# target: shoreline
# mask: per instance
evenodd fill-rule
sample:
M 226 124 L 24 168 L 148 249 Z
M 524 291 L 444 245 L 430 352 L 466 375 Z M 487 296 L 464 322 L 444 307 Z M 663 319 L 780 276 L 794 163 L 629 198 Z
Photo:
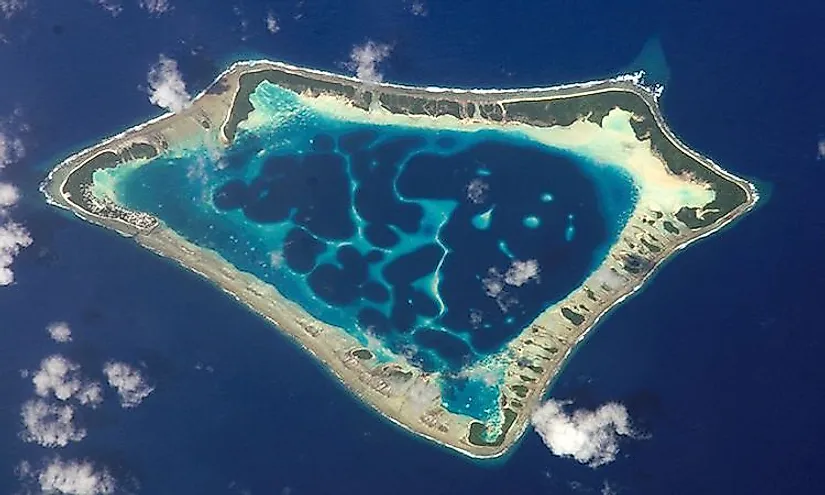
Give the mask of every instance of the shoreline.
M 387 83 L 367 84 L 350 77 L 281 63 L 258 60 L 235 62 L 194 98 L 192 107 L 179 114 L 167 113 L 117 134 L 71 156 L 51 170 L 40 188 L 51 204 L 73 212 L 78 217 L 134 238 L 140 245 L 204 277 L 275 326 L 316 359 L 354 395 L 391 422 L 416 435 L 476 459 L 497 458 L 509 452 L 526 431 L 532 410 L 540 403 L 578 347 L 610 312 L 636 294 L 667 261 L 696 241 L 716 233 L 752 209 L 761 198 L 755 185 L 729 172 L 680 141 L 665 122 L 657 103 L 661 89 L 642 86 L 640 73 L 595 81 L 525 89 L 467 89 L 407 86 Z M 503 422 L 509 410 L 515 417 L 509 425 L 490 442 L 473 443 L 472 431 L 476 423 L 484 432 L 488 427 L 474 419 L 445 410 L 438 395 L 425 405 L 412 404 L 412 390 L 418 386 L 426 388 L 439 380 L 439 374 L 417 373 L 404 357 L 395 355 L 398 369 L 359 360 L 352 353 L 363 347 L 344 330 L 313 319 L 300 307 L 281 296 L 278 290 L 235 268 L 216 253 L 187 242 L 157 219 L 155 224 L 144 229 L 130 222 L 129 212 L 111 215 L 118 205 L 104 205 L 100 211 L 91 211 L 65 190 L 73 175 L 96 157 L 110 151 L 121 157 L 136 143 L 151 145 L 161 154 L 170 144 L 217 131 L 223 145 L 232 143 L 225 130 L 238 106 L 243 76 L 268 71 L 314 80 L 320 86 L 331 84 L 356 87 L 351 91 L 371 94 L 366 110 L 350 99 L 352 112 L 411 119 L 412 115 L 381 106 L 388 101 L 405 111 L 403 98 L 423 100 L 422 108 L 444 96 L 466 97 L 456 112 L 459 121 L 495 129 L 508 124 L 507 104 L 537 101 L 542 105 L 612 92 L 627 92 L 642 100 L 666 140 L 695 162 L 742 189 L 747 200 L 693 233 L 689 228 L 667 238 L 667 222 L 676 225 L 678 214 L 635 207 L 623 231 L 601 265 L 562 301 L 546 309 L 497 355 L 507 364 L 500 406 Z M 648 261 L 639 277 L 632 273 L 608 291 L 590 281 L 604 267 L 617 273 L 640 248 Z M 299 93 L 307 99 L 336 109 L 321 89 L 316 96 L 310 87 L 309 94 Z M 652 245 L 647 235 L 671 241 L 645 251 L 640 244 Z M 499 121 L 495 110 L 483 111 L 494 96 L 503 113 Z M 397 384 L 399 369 L 414 376 Z M 528 358 L 532 365 L 529 372 L 516 362 Z M 525 375 L 541 386 L 529 388 Z M 429 115 L 434 126 L 443 115 Z M 696 209 L 695 218 L 702 222 L 704 213 Z M 563 125 L 549 124 L 546 133 Z M 221 93 L 214 91 L 222 82 L 226 85 Z M 520 127 L 533 125 L 519 121 Z M 320 329 L 316 334 L 306 328 Z

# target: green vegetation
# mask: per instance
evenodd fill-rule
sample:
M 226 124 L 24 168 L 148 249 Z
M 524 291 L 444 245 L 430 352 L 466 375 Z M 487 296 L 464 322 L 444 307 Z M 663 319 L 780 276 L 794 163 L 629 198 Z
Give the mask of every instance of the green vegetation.
M 355 87 L 351 84 L 347 84 L 316 79 L 276 70 L 265 70 L 254 72 L 249 72 L 242 75 L 239 81 L 239 89 L 230 114 L 224 129 L 225 136 L 230 141 L 234 140 L 238 125 L 245 120 L 254 109 L 249 98 L 263 81 L 267 81 L 280 87 L 299 93 L 310 90 L 316 93 L 329 94 L 346 97 L 355 104 L 366 109 L 373 96 L 369 92 L 357 94 Z
M 501 431 L 497 437 L 491 441 L 486 440 L 487 427 L 483 424 L 475 421 L 470 424 L 470 428 L 468 440 L 471 444 L 479 446 L 498 446 L 502 445 L 507 433 L 517 418 L 516 412 L 509 408 L 503 409 L 504 421 Z
M 575 312 L 570 309 L 565 307 L 561 309 L 562 315 L 573 324 L 577 326 L 581 325 L 585 319 L 581 314 Z
M 704 208 L 708 211 L 699 220 L 696 208 L 683 208 L 676 217 L 691 229 L 699 229 L 709 226 L 747 201 L 747 193 L 742 187 L 726 178 L 676 147 L 664 134 L 644 100 L 639 96 L 629 91 L 619 90 L 611 90 L 600 93 L 550 100 L 535 100 L 504 103 L 508 119 L 538 126 L 569 125 L 579 119 L 585 118 L 589 121 L 600 124 L 609 111 L 615 108 L 621 108 L 641 118 L 631 120 L 631 124 L 637 137 L 641 139 L 649 138 L 655 152 L 660 155 L 666 165 L 674 174 L 689 174 L 697 180 L 709 184 L 716 193 L 715 199 Z
M 352 352 L 352 355 L 357 358 L 363 360 L 368 360 L 373 358 L 374 357 L 371 351 L 361 348 L 363 349 L 357 349 Z
M 677 235 L 681 232 L 679 230 L 672 222 L 668 221 L 664 221 L 663 224 L 664 229 L 668 232 L 672 234 Z
M 511 388 L 520 398 L 525 398 L 528 394 L 529 390 L 526 386 L 516 384 L 518 385 L 512 385 Z
M 642 237 L 640 240 L 643 245 L 653 253 L 657 253 L 661 251 L 661 248 L 651 243 Z

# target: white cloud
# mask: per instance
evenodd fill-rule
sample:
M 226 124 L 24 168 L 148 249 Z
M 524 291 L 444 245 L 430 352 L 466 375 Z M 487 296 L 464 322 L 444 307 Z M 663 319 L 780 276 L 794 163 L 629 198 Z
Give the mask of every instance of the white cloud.
M 54 355 L 48 357 L 41 362 L 40 368 L 33 376 L 32 381 L 35 387 L 35 392 L 38 396 L 46 398 L 53 394 L 58 400 L 65 401 L 69 399 L 82 388 L 82 383 L 78 376 L 79 366 L 60 355 Z
M 0 11 L 7 19 L 11 17 L 22 10 L 26 7 L 26 0 L 0 0 Z
M 428 9 L 426 5 L 423 1 L 419 0 L 413 0 L 410 4 L 409 9 L 412 14 L 416 16 L 424 17 L 428 15 Z
M 274 34 L 281 30 L 277 19 L 272 11 L 269 11 L 265 20 L 266 26 L 269 33 Z
M 64 447 L 73 441 L 81 441 L 86 435 L 86 430 L 74 425 L 74 409 L 68 404 L 53 405 L 42 399 L 34 399 L 24 403 L 21 410 L 21 417 L 24 429 L 21 435 L 24 441 L 36 443 L 46 448 Z
M 7 220 L 4 216 L 3 211 L 0 211 L 0 286 L 6 286 L 14 283 L 14 274 L 11 268 L 14 258 L 19 254 L 20 250 L 32 244 L 33 240 L 27 230 L 21 225 Z
M 510 308 L 518 304 L 518 299 L 509 288 L 513 287 L 517 288 L 532 280 L 538 281 L 538 276 L 540 269 L 537 260 L 513 260 L 508 268 L 503 274 L 496 268 L 490 268 L 486 277 L 482 278 L 481 282 L 486 294 L 490 297 L 495 299 L 501 311 L 504 313 L 508 312 Z
M 167 110 L 177 113 L 190 106 L 191 102 L 191 97 L 186 90 L 186 86 L 179 69 L 176 61 L 161 54 L 157 63 L 151 66 L 147 76 L 149 87 L 149 98 L 152 103 Z
M 25 149 L 22 141 L 20 138 L 10 136 L 0 131 L 0 171 L 6 166 L 22 158 L 25 154 Z
M 15 205 L 19 200 L 19 190 L 11 184 L 0 182 L 0 286 L 6 286 L 14 283 L 14 274 L 11 268 L 14 258 L 19 254 L 20 250 L 30 245 L 33 241 L 28 231 L 21 225 L 12 221 L 9 215 L 8 209 Z M 10 136 L 0 129 L 0 170 L 25 156 L 25 150 L 22 142 L 19 138 Z M 10 122 L 5 121 L 0 123 L 3 127 Z
M 538 280 L 539 266 L 536 259 L 523 261 L 517 260 L 513 260 L 504 277 L 504 282 L 512 286 L 519 287 L 531 280 Z
M 362 45 L 358 45 L 353 48 L 350 54 L 350 60 L 346 67 L 355 72 L 357 78 L 365 82 L 380 82 L 384 79 L 378 69 L 378 65 L 391 54 L 392 49 L 391 45 L 376 43 L 370 39 Z
M 52 493 L 66 495 L 104 495 L 114 493 L 116 486 L 116 482 L 106 469 L 100 469 L 90 462 L 74 460 L 63 461 L 59 458 L 55 458 L 47 464 L 37 477 L 41 490 L 45 493 Z
M 152 14 L 160 15 L 165 13 L 173 9 L 169 0 L 140 0 L 139 4 L 141 8 Z
M 35 387 L 35 393 L 42 398 L 47 398 L 53 395 L 57 400 L 66 401 L 73 398 L 83 405 L 96 406 L 102 402 L 102 390 L 99 384 L 92 382 L 87 383 L 82 380 L 79 372 L 81 367 L 60 355 L 52 355 L 43 360 L 39 370 L 33 375 L 32 380 Z
M 6 208 L 10 207 L 14 205 L 18 202 L 19 198 L 19 191 L 14 185 L 6 183 L 0 182 L 0 211 Z
M 579 462 L 593 467 L 597 467 L 614 461 L 619 451 L 618 440 L 620 436 L 629 436 L 633 434 L 628 413 L 623 405 L 613 402 L 605 404 L 594 411 L 580 409 L 568 415 L 564 410 L 565 403 L 551 399 L 536 410 L 531 417 L 531 423 L 544 442 L 555 456 L 572 458 Z
M 53 322 L 47 326 L 47 331 L 52 339 L 56 342 L 60 343 L 64 343 L 69 342 L 72 340 L 71 330 L 67 322 Z
M 103 371 L 107 378 L 109 385 L 116 389 L 120 397 L 121 406 L 126 408 L 135 407 L 141 403 L 154 389 L 145 380 L 138 369 L 132 367 L 125 363 L 110 361 L 104 365 Z
M 475 204 L 481 204 L 487 199 L 487 193 L 489 189 L 489 185 L 480 178 L 474 178 L 467 186 L 466 191 L 468 200 Z
M 825 136 L 824 136 L 820 138 L 818 145 L 818 150 L 817 159 L 820 160 L 825 160 Z
M 96 4 L 106 10 L 114 17 L 115 17 L 121 13 L 123 9 L 122 5 L 119 0 L 91 0 Z

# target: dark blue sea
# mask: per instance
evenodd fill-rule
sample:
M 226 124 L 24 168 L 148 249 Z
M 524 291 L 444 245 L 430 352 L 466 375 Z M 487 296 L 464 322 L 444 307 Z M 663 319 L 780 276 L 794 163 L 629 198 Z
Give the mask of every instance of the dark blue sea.
M 815 3 L 661 2 L 387 1 L 222 2 L 171 0 L 172 10 L 153 16 L 127 0 L 116 17 L 91 1 L 29 0 L 27 8 L 0 22 L 0 122 L 5 133 L 19 135 L 27 154 L 0 172 L 0 181 L 14 182 L 24 196 L 10 214 L 30 231 L 35 242 L 15 259 L 15 284 L 0 289 L 0 493 L 18 493 L 23 485 L 14 470 L 24 460 L 36 467 L 52 458 L 83 459 L 107 466 L 125 494 L 329 494 L 333 493 L 466 494 L 625 493 L 630 494 L 817 493 L 825 480 L 821 447 L 825 434 L 821 420 L 824 340 L 818 306 L 825 282 L 821 253 L 825 232 L 819 195 L 825 175 L 817 147 L 825 135 L 822 55 L 825 8 Z M 494 462 L 475 462 L 413 437 L 382 420 L 351 397 L 310 358 L 266 324 L 200 278 L 110 232 L 84 223 L 46 204 L 37 188 L 53 164 L 101 138 L 161 114 L 146 96 L 147 72 L 162 53 L 177 60 L 191 94 L 197 93 L 231 62 L 248 58 L 268 58 L 343 73 L 352 48 L 369 40 L 388 44 L 392 50 L 380 67 L 385 80 L 409 84 L 492 88 L 540 86 L 602 78 L 643 67 L 652 81 L 666 84 L 661 107 L 672 128 L 686 142 L 732 172 L 756 180 L 764 198 L 756 210 L 730 228 L 695 245 L 666 265 L 645 290 L 611 314 L 578 350 L 549 395 L 589 410 L 613 400 L 625 406 L 639 435 L 620 439 L 618 459 L 598 469 L 554 456 L 532 429 L 511 456 Z M 21 405 L 33 397 L 32 383 L 20 370 L 36 370 L 44 357 L 59 353 L 78 363 L 88 377 L 104 382 L 101 365 L 110 359 L 136 364 L 155 388 L 139 407 L 123 409 L 109 391 L 99 409 L 77 408 L 75 420 L 87 430 L 86 439 L 51 450 L 21 440 Z M 68 321 L 74 340 L 64 344 L 54 343 L 44 329 L 53 321 Z M 270 34 L 264 19 L 271 11 L 280 29 Z

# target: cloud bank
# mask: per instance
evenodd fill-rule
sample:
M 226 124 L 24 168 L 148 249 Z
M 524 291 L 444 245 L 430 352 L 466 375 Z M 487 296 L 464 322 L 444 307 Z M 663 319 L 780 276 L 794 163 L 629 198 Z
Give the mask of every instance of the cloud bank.
M 0 286 L 8 286 L 14 282 L 14 275 L 11 266 L 15 258 L 22 249 L 32 244 L 33 240 L 25 227 L 13 221 L 10 216 L 9 211 L 21 198 L 18 189 L 11 184 L 0 181 Z M 22 158 L 26 153 L 22 142 L 19 138 L 10 136 L 0 130 L 0 170 Z
M 581 409 L 567 415 L 563 408 L 565 403 L 551 399 L 535 411 L 531 418 L 531 423 L 546 445 L 555 456 L 572 458 L 579 462 L 593 467 L 597 467 L 614 461 L 619 451 L 618 441 L 620 436 L 629 436 L 633 434 L 628 413 L 624 406 L 613 402 L 605 404 L 593 411 Z
M 191 97 L 187 91 L 185 83 L 176 61 L 161 54 L 157 63 L 151 66 L 147 76 L 147 81 L 149 85 L 149 98 L 150 102 L 171 112 L 178 113 L 187 108 L 191 105 Z
M 376 43 L 371 40 L 369 40 L 362 45 L 358 45 L 353 48 L 350 54 L 350 60 L 346 67 L 355 72 L 356 77 L 362 81 L 375 83 L 383 81 L 383 76 L 378 69 L 379 64 L 389 56 L 392 50 L 391 45 Z
M 128 408 L 135 407 L 141 403 L 144 399 L 150 395 L 154 388 L 149 385 L 143 377 L 138 369 L 132 367 L 125 363 L 120 362 L 110 361 L 104 365 L 103 371 L 107 378 L 109 385 L 116 390 L 120 398 L 121 407 Z

